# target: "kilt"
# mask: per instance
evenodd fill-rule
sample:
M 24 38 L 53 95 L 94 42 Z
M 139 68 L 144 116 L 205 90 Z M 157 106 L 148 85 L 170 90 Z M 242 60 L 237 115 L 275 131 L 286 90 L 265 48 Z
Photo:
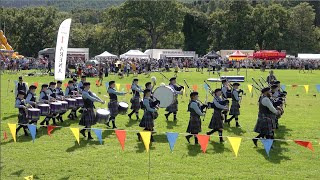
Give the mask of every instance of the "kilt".
M 178 100 L 174 100 L 174 102 L 165 109 L 165 111 L 170 112 L 177 112 L 178 110 Z
M 80 120 L 79 125 L 86 126 L 90 127 L 91 126 L 96 124 L 97 122 L 97 121 L 94 110 L 92 109 L 94 108 L 89 108 L 91 109 L 84 109 L 83 114 L 82 112 L 82 116 Z
M 240 115 L 240 106 L 238 101 L 232 101 L 232 104 L 230 110 L 229 115 Z
M 141 107 L 140 102 L 140 98 L 138 97 L 134 97 L 129 101 L 132 103 L 131 108 L 133 110 L 139 110 Z
M 189 124 L 188 125 L 186 133 L 187 132 L 192 134 L 196 134 L 200 132 L 201 132 L 201 122 L 200 117 L 192 116 L 190 116 Z
M 119 105 L 117 101 L 110 101 L 108 104 L 108 108 L 110 112 L 110 116 L 116 117 L 118 115 L 118 111 Z
M 18 123 L 21 124 L 28 124 L 29 122 L 29 120 L 27 118 L 25 113 L 19 113 L 18 116 Z
M 257 122 L 255 126 L 254 131 L 255 132 L 265 135 L 272 135 L 273 130 L 274 128 L 272 115 L 260 114 L 258 116 Z
M 141 127 L 143 127 L 151 130 L 152 128 L 153 130 L 154 124 L 153 113 L 148 111 L 144 111 L 144 114 L 142 119 L 139 125 Z
M 222 128 L 223 130 L 223 122 L 221 112 L 222 111 L 216 110 L 215 109 L 209 125 L 208 128 L 215 130 L 218 130 Z

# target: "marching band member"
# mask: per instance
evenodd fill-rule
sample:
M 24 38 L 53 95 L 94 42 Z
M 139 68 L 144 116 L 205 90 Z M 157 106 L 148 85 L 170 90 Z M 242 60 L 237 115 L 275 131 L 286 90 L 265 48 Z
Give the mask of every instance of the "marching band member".
M 222 96 L 223 100 L 228 100 L 228 97 L 232 96 L 231 95 L 231 88 L 230 88 L 226 79 L 223 79 L 222 82 L 222 86 L 221 90 L 222 92 Z M 227 120 L 227 113 L 224 113 L 224 120 Z M 227 104 L 228 108 L 229 110 L 229 104 Z
M 79 93 L 81 94 L 84 87 L 83 86 L 84 82 L 86 82 L 86 77 L 84 74 L 82 77 L 81 75 L 81 80 L 78 85 L 77 88 Z
M 207 132 L 207 135 L 210 135 L 217 131 L 218 131 L 219 135 L 220 143 L 223 143 L 224 141 L 222 136 L 223 128 L 223 123 L 222 110 L 228 110 L 228 106 L 224 105 L 223 105 L 225 101 L 224 101 L 220 98 L 221 94 L 221 89 L 215 89 L 214 94 L 215 96 L 213 102 L 211 106 L 212 107 L 214 108 L 214 112 L 209 125 L 208 127 L 213 130 Z
M 36 96 L 35 92 L 37 88 L 35 85 L 31 85 L 29 88 L 29 90 L 26 97 L 26 101 L 25 102 L 33 107 L 36 107 L 36 98 L 35 94 Z
M 77 79 L 75 76 L 73 79 L 73 91 L 79 91 L 78 86 Z
M 198 92 L 191 92 L 190 95 L 191 100 L 188 105 L 188 110 L 190 113 L 190 118 L 187 130 L 186 132 L 191 134 L 192 135 L 187 135 L 186 138 L 189 144 L 190 143 L 190 139 L 193 135 L 195 139 L 195 144 L 198 144 L 198 139 L 196 136 L 200 131 L 201 133 L 201 121 L 200 116 L 204 116 L 205 114 L 201 111 L 200 104 L 197 102 L 198 98 Z
M 278 98 L 280 94 L 279 90 L 280 88 L 275 84 L 271 86 L 271 90 L 272 98 L 274 99 Z
M 23 79 L 21 75 L 19 78 L 19 82 L 15 85 L 15 97 L 17 97 L 19 91 L 21 90 L 25 92 L 25 94 L 28 90 L 27 84 L 24 82 L 23 83 Z
M 252 139 L 255 146 L 257 146 L 257 142 L 259 138 L 264 138 L 265 136 L 268 140 L 273 138 L 273 132 L 275 127 L 273 119 L 275 114 L 276 115 L 281 114 L 281 111 L 276 109 L 273 105 L 270 99 L 271 98 L 271 94 L 270 89 L 269 87 L 261 89 L 262 95 L 259 99 L 259 108 L 258 117 L 254 130 L 256 132 L 260 134 L 256 137 L 257 138 Z
M 61 87 L 62 85 L 62 81 L 57 81 L 55 90 L 56 94 L 56 98 L 62 100 L 64 100 L 64 92 L 63 92 Z M 57 119 L 61 122 L 63 122 L 63 118 L 61 117 L 67 112 L 61 112 L 57 117 Z
M 82 116 L 80 120 L 79 125 L 85 126 L 86 127 L 79 131 L 85 137 L 86 137 L 85 132 L 87 129 L 88 133 L 88 140 L 93 139 L 91 135 L 91 131 L 90 129 L 92 125 L 96 124 L 97 121 L 95 117 L 94 107 L 95 109 L 94 102 L 100 102 L 101 104 L 105 104 L 105 102 L 98 97 L 93 94 L 90 90 L 90 82 L 84 82 L 83 85 L 82 97 L 84 102 L 84 110 L 82 114 Z
M 25 95 L 26 95 L 24 91 L 20 90 L 19 89 L 16 99 L 15 104 L 15 108 L 18 108 L 19 112 L 18 117 L 18 123 L 19 125 L 17 129 L 16 130 L 16 135 L 20 129 L 23 128 L 24 130 L 25 136 L 28 136 L 27 129 L 28 129 L 27 126 L 28 122 L 27 115 L 27 106 L 24 99 Z
M 233 83 L 232 100 L 232 102 L 230 110 L 229 115 L 232 115 L 232 117 L 225 121 L 226 123 L 230 124 L 230 122 L 234 117 L 236 122 L 236 127 L 241 127 L 238 121 L 238 117 L 240 114 L 240 103 L 239 105 L 240 99 L 238 91 L 238 87 L 241 85 L 238 83 Z
M 69 80 L 68 83 L 68 84 L 65 91 L 65 96 L 68 97 L 73 97 L 73 94 L 72 90 L 73 92 L 75 87 L 74 85 L 74 81 L 73 80 Z M 67 117 L 72 120 L 73 120 L 77 117 L 76 114 L 77 108 L 73 108 L 75 109 L 72 109 L 70 113 Z
M 51 99 L 49 95 L 48 94 L 48 84 L 43 84 L 41 87 L 40 95 L 39 97 L 39 101 L 40 103 L 44 103 L 49 104 L 49 103 Z M 47 115 L 44 120 L 40 123 L 40 125 L 44 125 L 45 122 L 47 126 L 48 124 L 49 126 L 49 122 L 52 116 L 51 115 Z M 53 124 L 57 124 L 55 122 L 55 119 L 53 119 Z
M 175 99 L 173 103 L 166 108 L 167 114 L 165 114 L 166 119 L 168 122 L 168 118 L 171 113 L 173 113 L 174 117 L 174 121 L 178 120 L 177 119 L 176 114 L 177 116 L 178 106 L 178 102 L 177 98 L 178 94 L 182 94 L 181 90 L 185 88 L 182 86 L 178 87 L 176 84 L 176 78 L 174 77 L 169 80 L 170 81 L 169 85 L 174 91 L 175 95 Z
M 144 97 L 143 101 L 144 109 L 144 114 L 142 119 L 139 125 L 140 127 L 144 127 L 145 129 L 143 130 L 152 131 L 153 131 L 154 123 L 154 121 L 157 117 L 157 110 L 154 105 L 153 101 L 151 98 L 151 90 L 149 89 L 145 89 L 144 92 Z M 139 142 L 141 139 L 140 133 L 137 133 L 138 137 Z M 151 142 L 154 142 L 153 136 L 151 134 Z
M 113 129 L 115 129 L 117 128 L 115 124 L 115 119 L 118 114 L 118 109 L 119 107 L 117 95 L 124 95 L 127 93 L 123 92 L 119 92 L 115 90 L 115 81 L 110 81 L 109 83 L 109 87 L 107 92 L 108 92 L 110 98 L 110 102 L 108 104 L 108 108 L 110 112 L 110 118 L 107 124 L 108 128 L 109 127 L 111 126 L 109 125 L 110 121 L 112 121 Z
M 132 108 L 132 112 L 129 114 L 128 115 L 128 116 L 131 120 L 131 116 L 132 116 L 134 112 L 136 115 L 137 120 L 139 120 L 139 109 L 141 108 L 140 103 L 140 92 L 143 92 L 142 88 L 139 86 L 138 85 L 138 79 L 134 79 L 132 84 L 131 87 L 133 95 L 133 96 L 130 101 L 132 103 L 131 110 Z
M 50 82 L 49 84 L 49 89 L 48 87 L 49 96 L 52 98 L 49 100 L 53 101 L 56 101 L 57 97 L 55 86 L 56 86 L 56 82 Z M 54 113 L 53 115 L 52 113 L 52 116 L 53 124 L 56 125 L 56 117 L 59 121 L 63 122 L 61 115 L 59 114 Z
M 277 82 L 276 76 L 275 78 L 274 73 L 272 69 L 269 73 L 269 77 L 268 75 L 266 80 L 268 83 L 269 84 L 273 84 L 276 80 Z

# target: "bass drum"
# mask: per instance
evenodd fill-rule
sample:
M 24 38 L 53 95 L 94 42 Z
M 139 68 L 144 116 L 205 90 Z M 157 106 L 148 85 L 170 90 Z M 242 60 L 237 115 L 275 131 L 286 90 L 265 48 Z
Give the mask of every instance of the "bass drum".
M 164 108 L 165 108 L 172 104 L 174 101 L 176 97 L 174 96 L 176 96 L 174 92 L 176 92 L 169 86 L 161 86 L 157 88 L 156 88 L 153 94 L 154 97 L 160 101 L 160 103 L 159 107 Z
M 96 112 L 96 114 L 97 122 L 102 124 L 106 124 L 109 120 L 110 115 L 110 111 L 106 109 L 98 109 Z

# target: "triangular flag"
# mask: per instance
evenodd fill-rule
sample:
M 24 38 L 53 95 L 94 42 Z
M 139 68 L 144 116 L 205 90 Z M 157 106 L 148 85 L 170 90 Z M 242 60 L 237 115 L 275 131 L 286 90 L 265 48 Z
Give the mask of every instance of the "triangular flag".
M 25 180 L 33 180 L 33 178 L 34 180 L 33 175 L 29 176 L 24 177 Z
M 27 125 L 29 130 L 32 137 L 33 142 L 34 142 L 36 135 L 36 126 L 32 124 L 29 124 Z
M 116 88 L 119 92 L 120 88 L 120 84 L 118 83 L 116 83 Z
M 296 89 L 294 88 L 298 87 L 298 85 L 294 85 L 296 84 L 292 85 L 292 88 Z
M 251 94 L 252 90 L 253 86 L 249 84 L 248 85 L 248 89 Z
M 281 85 L 281 88 L 284 92 L 286 89 L 286 85 Z
M 8 137 L 6 131 L 4 131 L 3 137 L 4 135 L 4 139 L 5 141 Z
M 126 137 L 126 131 L 124 130 L 115 130 L 115 132 L 120 144 L 121 144 L 122 150 L 124 150 L 125 141 Z
M 47 128 L 47 132 L 50 137 L 51 137 L 51 132 L 52 132 L 55 127 L 56 129 L 56 126 L 48 125 Z
M 148 153 L 150 144 L 151 132 L 149 131 L 143 131 L 141 132 L 140 133 L 140 134 L 144 144 L 147 151 Z
M 202 135 L 198 134 L 197 137 L 200 145 L 203 152 L 204 154 L 206 151 L 209 140 L 210 136 L 208 135 Z
M 308 95 L 309 88 L 309 85 L 304 85 L 305 90 Z
M 170 148 L 171 152 L 173 151 L 174 147 L 175 144 L 178 136 L 178 133 L 170 132 L 168 132 L 166 133 Z
M 204 84 L 204 88 L 207 92 L 209 88 L 207 84 Z
M 193 86 L 193 91 L 197 91 L 198 87 L 197 83 L 196 85 L 195 83 Z
M 68 83 L 65 83 L 62 85 L 66 88 L 68 85 Z
M 101 145 L 102 143 L 102 130 L 100 129 L 92 129 L 96 135 L 98 139 L 100 142 Z
M 110 87 L 109 86 L 109 84 L 108 80 L 105 84 L 106 88 Z
M 99 80 L 96 80 L 96 85 L 99 85 Z
M 241 142 L 241 138 L 239 137 L 228 137 L 228 141 L 229 140 L 233 150 L 236 156 L 237 158 L 237 156 Z
M 38 82 L 34 82 L 33 84 L 37 87 L 38 87 Z
M 313 147 L 311 142 L 308 141 L 294 140 L 295 143 L 305 147 L 311 150 L 312 151 L 314 151 Z
M 266 152 L 269 158 L 269 153 L 273 143 L 273 139 L 261 139 L 261 141 L 264 146 Z
M 320 91 L 320 84 L 316 85 L 316 88 L 319 93 Z
M 126 84 L 126 89 L 128 92 L 131 88 L 131 84 Z
M 79 144 L 80 144 L 79 133 L 80 135 L 79 130 L 79 128 L 70 128 L 70 129 L 74 135 L 78 143 Z
M 16 141 L 16 124 L 14 124 L 8 123 L 9 128 L 11 133 L 14 140 L 15 143 Z

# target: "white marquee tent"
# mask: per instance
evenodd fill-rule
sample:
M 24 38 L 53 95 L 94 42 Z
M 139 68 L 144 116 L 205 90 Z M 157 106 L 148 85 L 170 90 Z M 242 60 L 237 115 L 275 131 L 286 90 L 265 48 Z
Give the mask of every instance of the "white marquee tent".
M 129 51 L 121 55 L 120 54 L 120 58 L 126 58 L 124 59 L 132 58 L 147 59 L 149 59 L 149 55 L 142 52 L 138 50 L 129 50 Z
M 301 59 L 305 59 L 316 60 L 320 60 L 320 54 L 298 54 L 298 58 Z
M 108 52 L 109 51 L 106 51 L 101 54 L 96 56 L 95 55 L 95 59 L 99 59 L 110 58 L 117 58 L 117 56 Z

